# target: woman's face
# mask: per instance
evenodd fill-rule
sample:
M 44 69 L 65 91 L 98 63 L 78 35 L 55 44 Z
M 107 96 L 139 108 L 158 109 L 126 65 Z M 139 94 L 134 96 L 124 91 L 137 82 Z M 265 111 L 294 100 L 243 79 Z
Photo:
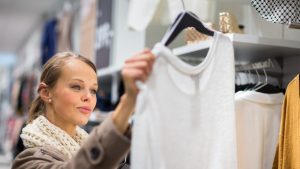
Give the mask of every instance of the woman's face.
M 50 111 L 53 111 L 54 120 L 64 125 L 85 125 L 87 122 L 91 113 L 94 109 L 96 104 L 96 94 L 98 86 L 97 83 L 97 76 L 93 69 L 88 65 L 82 61 L 77 59 L 68 59 L 66 63 L 62 69 L 61 75 L 58 80 L 54 88 L 50 90 L 51 97 L 52 101 Z

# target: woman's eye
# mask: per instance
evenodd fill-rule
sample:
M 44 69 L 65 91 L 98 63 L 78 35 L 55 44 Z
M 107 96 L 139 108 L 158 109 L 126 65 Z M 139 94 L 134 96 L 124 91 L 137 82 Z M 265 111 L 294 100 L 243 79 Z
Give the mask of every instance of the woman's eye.
M 81 90 L 81 86 L 77 85 L 73 85 L 72 87 L 71 85 L 71 88 L 77 90 Z
M 91 89 L 91 93 L 94 95 L 96 95 L 97 91 L 98 90 Z

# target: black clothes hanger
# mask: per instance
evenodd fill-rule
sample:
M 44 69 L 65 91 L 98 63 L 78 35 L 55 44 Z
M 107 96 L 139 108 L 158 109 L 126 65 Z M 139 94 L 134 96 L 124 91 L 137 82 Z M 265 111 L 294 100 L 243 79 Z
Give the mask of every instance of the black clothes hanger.
M 275 86 L 271 84 L 267 84 L 263 86 L 256 90 L 254 91 L 268 94 L 280 93 L 284 93 L 284 90 L 277 86 Z
M 169 29 L 164 36 L 161 42 L 163 45 L 168 46 L 176 37 L 181 31 L 188 27 L 193 27 L 199 32 L 207 35 L 212 36 L 214 35 L 214 31 L 206 27 L 198 18 L 195 14 L 189 11 L 183 11 L 177 16 L 175 20 L 172 24 Z
M 263 70 L 265 77 L 265 82 L 264 82 L 260 85 L 258 86 L 253 89 L 254 90 L 257 92 L 266 93 L 266 94 L 281 93 L 283 92 L 283 90 L 277 86 L 275 86 L 269 83 L 268 80 L 268 76 L 264 67 Z

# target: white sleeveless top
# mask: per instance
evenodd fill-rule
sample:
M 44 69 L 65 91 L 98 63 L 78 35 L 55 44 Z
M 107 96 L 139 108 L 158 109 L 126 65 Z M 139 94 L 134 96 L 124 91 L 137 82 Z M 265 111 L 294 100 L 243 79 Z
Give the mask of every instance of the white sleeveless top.
M 279 134 L 281 111 L 282 104 L 285 96 L 281 93 L 271 94 L 260 93 L 255 91 L 239 91 L 235 96 L 235 108 L 236 114 L 237 134 L 238 156 L 238 167 L 241 169 L 271 169 L 274 161 Z
M 236 133 L 234 105 L 234 58 L 232 42 L 226 37 L 219 33 L 215 33 L 212 44 L 207 55 L 202 63 L 196 66 L 192 66 L 181 61 L 178 57 L 173 54 L 171 50 L 159 43 L 155 45 L 153 52 L 157 54 L 157 58 L 154 64 L 152 74 L 142 87 L 138 97 L 134 119 L 132 145 L 132 169 L 197 169 L 201 168 L 210 169 L 237 169 Z

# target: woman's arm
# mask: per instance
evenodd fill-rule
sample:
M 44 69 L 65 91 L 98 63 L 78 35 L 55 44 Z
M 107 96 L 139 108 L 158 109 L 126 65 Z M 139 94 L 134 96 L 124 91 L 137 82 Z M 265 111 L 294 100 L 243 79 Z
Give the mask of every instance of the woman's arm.
M 122 75 L 125 87 L 125 93 L 121 98 L 119 104 L 116 109 L 113 113 L 113 121 L 117 128 L 121 133 L 123 133 L 127 130 L 128 126 L 128 121 L 131 115 L 134 110 L 135 105 L 138 92 L 139 91 L 137 87 L 135 82 L 138 80 L 143 82 L 146 81 L 151 72 L 153 63 L 155 58 L 151 51 L 147 49 L 146 49 L 141 52 L 137 54 L 133 57 L 126 60 L 124 66 L 122 70 Z
M 128 153 L 130 145 L 130 140 L 116 129 L 115 125 L 112 121 L 112 116 L 110 115 L 98 126 L 93 129 L 90 135 L 86 141 L 82 146 L 78 152 L 72 159 L 68 160 L 67 156 L 64 155 L 54 147 L 49 146 L 30 148 L 26 149 L 18 155 L 14 161 L 12 168 L 15 169 L 28 169 L 32 168 L 49 169 L 103 169 L 116 168 L 119 163 L 125 156 Z

